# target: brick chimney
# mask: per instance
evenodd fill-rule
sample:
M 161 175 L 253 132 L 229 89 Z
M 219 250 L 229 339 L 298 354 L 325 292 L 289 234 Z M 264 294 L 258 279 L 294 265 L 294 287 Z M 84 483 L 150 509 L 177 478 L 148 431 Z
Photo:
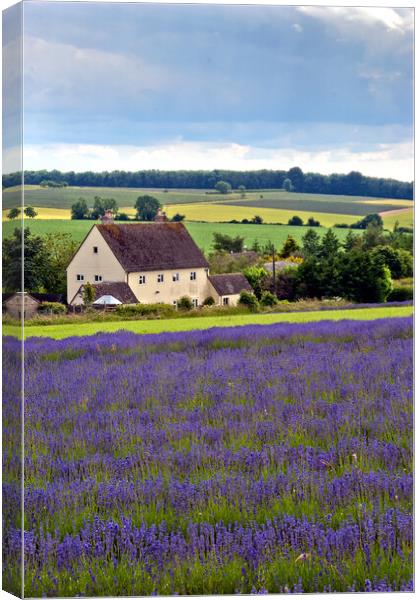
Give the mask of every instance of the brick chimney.
M 106 210 L 104 214 L 101 218 L 102 225 L 103 224 L 109 224 L 114 222 L 114 218 L 113 213 L 109 208 L 108 210 Z
M 164 213 L 160 207 L 159 206 L 157 214 L 154 220 L 156 222 L 164 222 L 168 221 L 168 219 L 165 212 Z

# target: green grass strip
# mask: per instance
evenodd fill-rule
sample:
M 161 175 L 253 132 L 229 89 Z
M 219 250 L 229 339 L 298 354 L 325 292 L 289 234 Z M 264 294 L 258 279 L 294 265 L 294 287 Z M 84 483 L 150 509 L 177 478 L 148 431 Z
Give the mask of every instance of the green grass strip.
M 214 327 L 228 327 L 255 324 L 263 325 L 283 322 L 298 323 L 325 320 L 340 320 L 344 319 L 359 320 L 370 320 L 384 318 L 409 316 L 413 314 L 413 306 L 403 307 L 385 307 L 362 309 L 303 312 L 271 314 L 249 314 L 241 315 L 196 317 L 198 318 L 127 321 L 61 324 L 48 326 L 29 326 L 25 328 L 25 337 L 47 337 L 58 339 L 74 336 L 92 335 L 100 332 L 109 333 L 124 330 L 140 334 L 183 331 L 203 329 Z M 19 328 L 5 325 L 3 329 L 3 335 L 8 335 L 19 337 Z

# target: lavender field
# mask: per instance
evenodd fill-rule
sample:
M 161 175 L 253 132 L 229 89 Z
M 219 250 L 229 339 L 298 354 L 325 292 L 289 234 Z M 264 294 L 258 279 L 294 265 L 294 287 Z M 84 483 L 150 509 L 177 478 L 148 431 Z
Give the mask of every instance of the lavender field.
M 128 595 L 412 590 L 412 318 L 394 318 L 367 322 L 353 321 L 283 324 L 140 336 L 126 332 L 60 340 L 33 338 L 26 342 L 25 462 L 25 596 Z M 7 482 L 4 529 L 7 564 L 3 581 L 6 589 L 19 587 L 20 535 L 16 509 L 19 499 Z M 13 378 L 16 356 L 10 340 L 6 344 L 6 377 Z M 18 468 L 11 435 L 5 454 L 10 474 Z M 5 398 L 4 427 L 13 430 L 13 398 Z

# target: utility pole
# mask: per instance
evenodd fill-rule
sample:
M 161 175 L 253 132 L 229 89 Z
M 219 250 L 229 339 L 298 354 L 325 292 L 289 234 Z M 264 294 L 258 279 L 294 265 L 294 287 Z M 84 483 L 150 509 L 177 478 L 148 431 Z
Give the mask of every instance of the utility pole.
M 273 243 L 271 243 L 272 259 L 272 264 L 273 278 L 272 282 L 273 290 L 273 294 L 276 295 L 275 276 L 275 248 Z

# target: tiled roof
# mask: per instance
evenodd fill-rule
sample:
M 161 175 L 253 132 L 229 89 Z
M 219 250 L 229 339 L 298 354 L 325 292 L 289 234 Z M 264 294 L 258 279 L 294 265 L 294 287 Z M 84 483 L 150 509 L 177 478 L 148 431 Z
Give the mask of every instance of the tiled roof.
M 209 276 L 209 279 L 216 291 L 220 296 L 224 296 L 238 294 L 243 290 L 252 291 L 252 288 L 248 281 L 242 273 L 230 273 L 228 274 L 221 274 Z
M 112 296 L 124 304 L 130 304 L 137 303 L 138 301 L 128 284 L 124 282 L 100 282 L 102 283 L 91 284 L 95 291 L 95 300 L 97 300 L 101 297 L 105 295 L 110 295 Z M 83 289 L 82 285 L 79 291 Z
M 207 261 L 182 223 L 153 223 L 117 224 L 95 225 L 126 272 L 135 272 L 167 269 L 208 267 Z
M 300 265 L 291 261 L 282 260 L 284 261 L 275 261 L 275 269 L 279 271 L 282 271 L 289 268 L 296 268 Z M 273 267 L 272 262 L 268 262 L 264 264 L 264 268 L 268 271 L 272 273 L 273 271 Z

